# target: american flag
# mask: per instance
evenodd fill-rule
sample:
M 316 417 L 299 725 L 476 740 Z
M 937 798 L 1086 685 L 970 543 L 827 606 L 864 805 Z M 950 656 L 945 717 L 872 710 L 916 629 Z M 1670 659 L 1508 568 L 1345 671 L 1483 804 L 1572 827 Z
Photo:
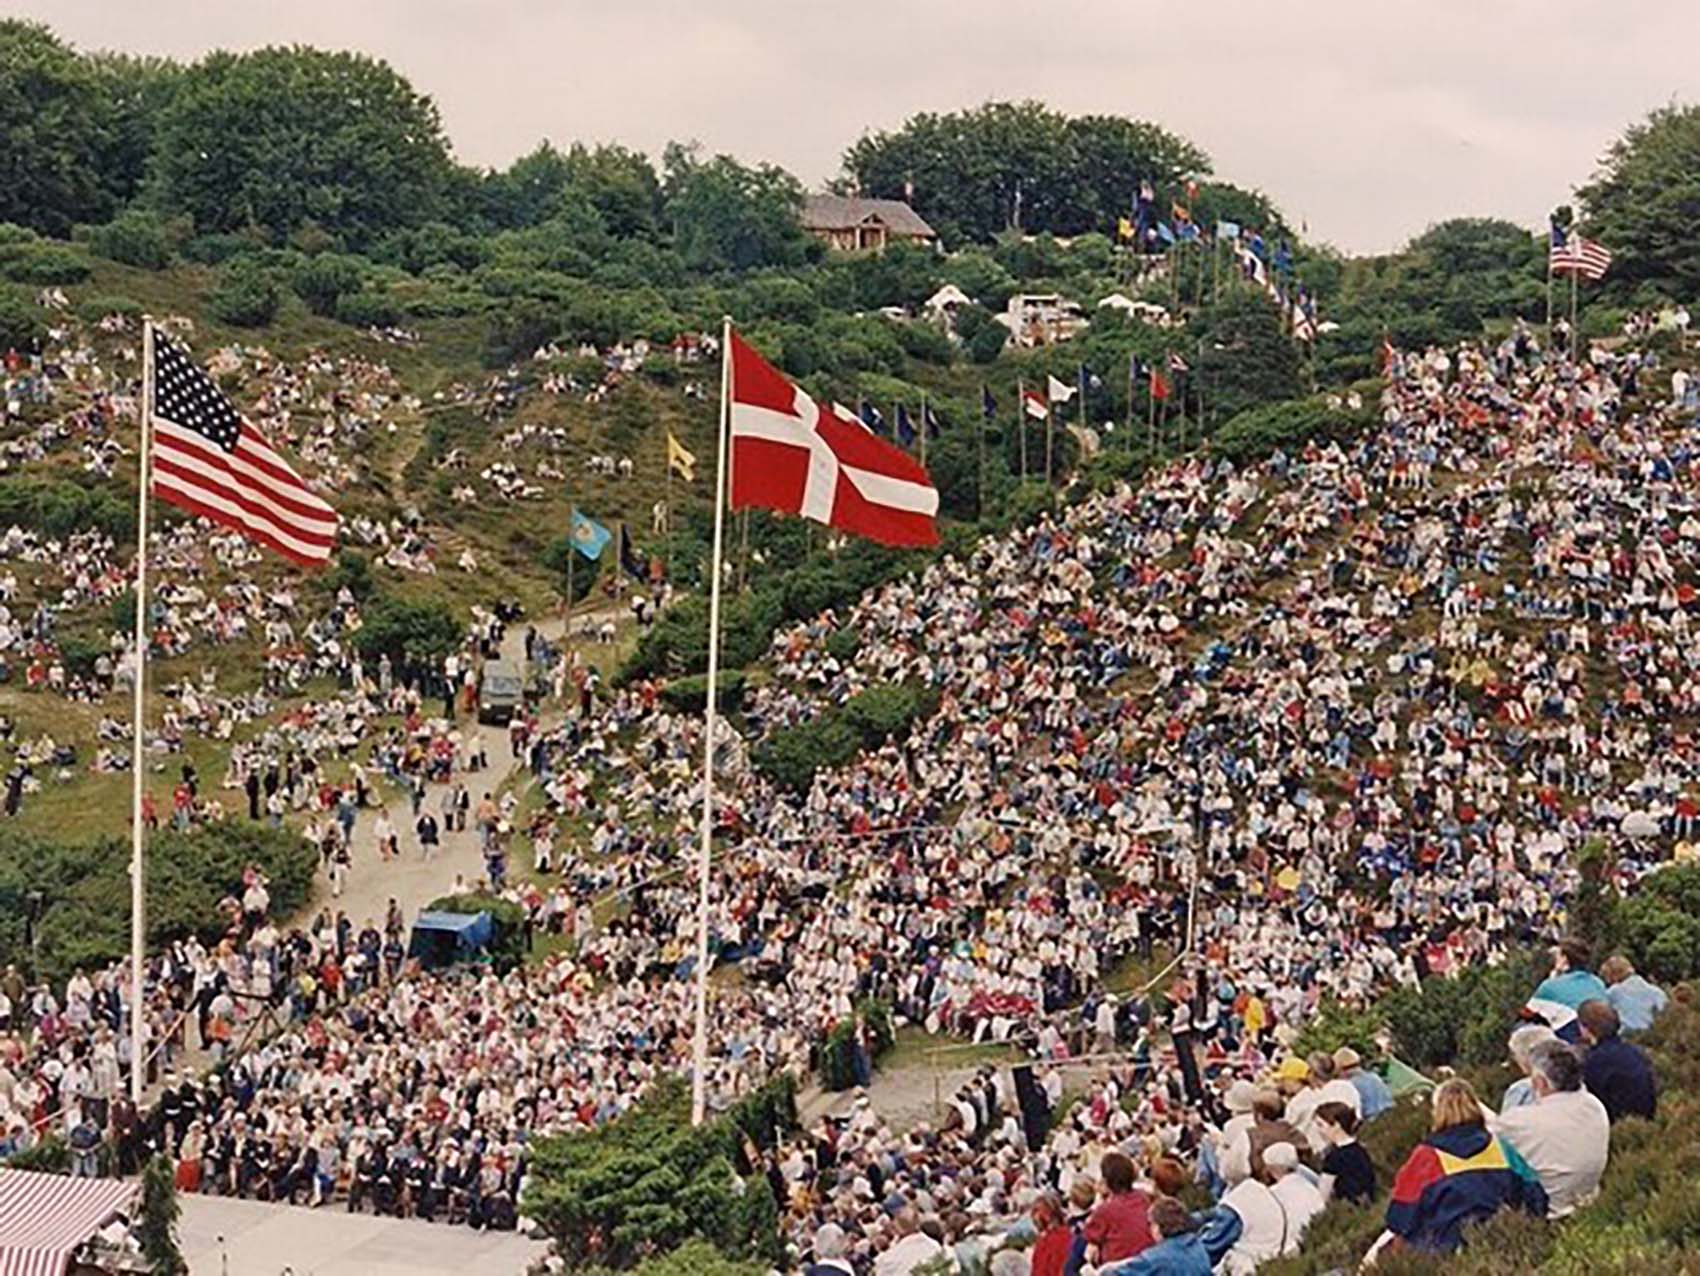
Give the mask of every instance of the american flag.
M 154 493 L 175 506 L 232 529 L 304 566 L 319 566 L 328 561 L 335 544 L 338 522 L 335 510 L 313 491 L 206 375 L 176 345 L 156 330 L 153 346 L 152 465 Z
M 1574 272 L 1589 280 L 1599 280 L 1608 272 L 1613 256 L 1602 244 L 1573 233 L 1561 244 L 1554 236 L 1549 251 L 1549 269 L 1554 274 Z

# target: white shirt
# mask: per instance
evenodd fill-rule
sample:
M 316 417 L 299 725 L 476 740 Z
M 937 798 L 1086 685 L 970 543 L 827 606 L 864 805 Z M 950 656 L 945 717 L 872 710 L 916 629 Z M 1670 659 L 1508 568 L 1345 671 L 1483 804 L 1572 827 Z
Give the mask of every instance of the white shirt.
M 1493 1118 L 1493 1129 L 1510 1143 L 1536 1173 L 1548 1196 L 1548 1218 L 1562 1218 L 1594 1197 L 1609 1156 L 1610 1123 L 1604 1104 L 1590 1092 L 1585 1089 L 1572 1092 L 1556 1092 Z
M 1295 1254 L 1301 1245 L 1304 1233 L 1312 1219 L 1323 1210 L 1325 1203 L 1319 1191 L 1301 1173 L 1289 1172 L 1273 1185 L 1272 1192 L 1286 1212 L 1288 1230 L 1283 1254 Z
M 1247 1178 L 1223 1196 L 1221 1204 L 1233 1210 L 1242 1222 L 1242 1234 L 1224 1257 L 1221 1270 L 1234 1276 L 1252 1272 L 1261 1264 L 1281 1256 L 1288 1241 L 1289 1229 L 1283 1204 L 1267 1186 L 1255 1179 Z
M 941 1252 L 942 1246 L 924 1233 L 917 1232 L 905 1237 L 889 1248 L 876 1259 L 874 1270 L 876 1276 L 906 1276 Z

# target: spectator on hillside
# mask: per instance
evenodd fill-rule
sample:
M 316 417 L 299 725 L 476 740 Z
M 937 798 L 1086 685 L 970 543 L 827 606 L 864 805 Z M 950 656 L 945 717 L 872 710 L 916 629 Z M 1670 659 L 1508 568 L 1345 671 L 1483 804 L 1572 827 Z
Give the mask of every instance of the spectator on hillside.
M 1036 1238 L 1031 1255 L 1029 1276 L 1065 1276 L 1073 1247 L 1074 1233 L 1068 1222 L 1061 1198 L 1054 1192 L 1045 1192 L 1038 1197 L 1030 1211 Z
M 1131 1158 L 1120 1152 L 1112 1151 L 1104 1155 L 1100 1162 L 1102 1199 L 1089 1218 L 1085 1232 L 1091 1261 L 1099 1267 L 1133 1257 L 1152 1245 L 1153 1241 L 1148 1218 L 1149 1200 L 1144 1192 L 1135 1187 L 1135 1165 Z
M 1656 1109 L 1656 1084 L 1650 1063 L 1641 1050 L 1621 1039 L 1619 1014 L 1607 1000 L 1597 999 L 1584 1002 L 1577 1011 L 1582 1038 L 1587 1046 L 1583 1072 L 1587 1088 L 1601 1101 L 1613 1123 L 1625 1116 L 1653 1117 Z
M 1654 1020 L 1665 1008 L 1669 1000 L 1666 992 L 1637 973 L 1629 960 L 1621 955 L 1614 955 L 1602 963 L 1600 974 L 1607 985 L 1607 999 L 1618 1014 L 1622 1031 L 1626 1033 L 1644 1032 L 1651 1028 Z
M 1588 946 L 1576 938 L 1565 938 L 1552 948 L 1553 971 L 1536 989 L 1529 1002 L 1529 1008 L 1545 1020 L 1567 1039 L 1574 1040 L 1573 1015 L 1585 1001 L 1604 998 L 1609 994 L 1605 983 L 1587 968 Z
M 1513 1063 L 1523 1075 L 1509 1085 L 1501 1099 L 1500 1112 L 1505 1113 L 1537 1101 L 1531 1075 L 1532 1069 L 1531 1054 L 1537 1046 L 1561 1040 L 1550 1028 L 1543 1024 L 1522 1024 L 1511 1032 L 1508 1043 L 1508 1050 Z
M 1150 1206 L 1149 1217 L 1155 1243 L 1142 1253 L 1124 1263 L 1108 1268 L 1099 1268 L 1099 1276 L 1209 1276 L 1213 1265 L 1199 1235 L 1194 1219 L 1179 1201 L 1169 1197 L 1160 1197 Z M 1036 1252 L 1032 1268 L 1032 1276 L 1043 1276 Z
M 1323 1103 L 1316 1111 L 1316 1121 L 1328 1147 L 1320 1161 L 1321 1174 L 1317 1186 L 1325 1202 L 1336 1197 L 1358 1205 L 1368 1204 L 1374 1198 L 1377 1182 L 1375 1166 L 1368 1153 L 1356 1139 L 1358 1120 L 1356 1115 L 1345 1103 Z
M 922 1221 L 913 1206 L 903 1206 L 892 1221 L 899 1240 L 879 1255 L 874 1266 L 875 1276 L 906 1276 L 931 1262 L 944 1250 L 939 1241 L 922 1230 Z
M 1548 1197 L 1548 1218 L 1562 1218 L 1594 1198 L 1607 1162 L 1611 1121 L 1601 1101 L 1583 1087 L 1582 1059 L 1576 1050 L 1561 1041 L 1551 1040 L 1536 1044 L 1528 1055 L 1535 1102 L 1514 1108 L 1494 1119 L 1493 1127 L 1536 1172 Z
M 1359 1053 L 1350 1046 L 1344 1046 L 1335 1051 L 1333 1059 L 1340 1076 L 1351 1083 L 1358 1092 L 1360 1121 L 1368 1122 L 1393 1106 L 1393 1096 L 1387 1083 L 1378 1073 L 1363 1067 Z
M 814 1260 L 803 1267 L 804 1276 L 855 1276 L 854 1270 L 846 1257 L 848 1246 L 844 1231 L 835 1223 L 827 1223 L 817 1229 L 814 1239 Z
M 1468 1082 L 1456 1078 L 1443 1082 L 1434 1093 L 1430 1133 L 1411 1153 L 1395 1177 L 1386 1217 L 1387 1233 L 1372 1252 L 1372 1257 L 1386 1246 L 1397 1245 L 1428 1253 L 1451 1254 L 1461 1247 L 1464 1229 L 1509 1207 L 1544 1216 L 1547 1209 L 1546 1193 L 1534 1172 L 1509 1145 L 1489 1132 L 1475 1094 Z
M 1291 1143 L 1277 1143 L 1264 1152 L 1264 1162 L 1271 1191 L 1281 1206 L 1286 1227 L 1286 1234 L 1281 1253 L 1285 1256 L 1298 1252 L 1310 1223 L 1325 1207 L 1325 1199 L 1300 1168 L 1300 1150 Z

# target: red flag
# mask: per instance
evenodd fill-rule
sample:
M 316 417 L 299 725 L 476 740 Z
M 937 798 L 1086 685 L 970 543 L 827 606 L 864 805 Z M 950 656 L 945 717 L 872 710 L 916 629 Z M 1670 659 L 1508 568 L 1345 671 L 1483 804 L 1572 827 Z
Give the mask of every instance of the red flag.
M 1023 390 L 1022 397 L 1024 410 L 1028 416 L 1042 420 L 1049 416 L 1050 408 L 1045 395 L 1033 390 Z
M 904 547 L 937 545 L 938 494 L 924 468 L 908 454 L 881 439 L 831 405 L 819 405 L 775 369 L 734 333 L 731 337 L 731 380 L 732 508 L 762 508 L 797 515 L 885 544 Z
M 1164 401 L 1168 399 L 1171 392 L 1169 382 L 1158 369 L 1152 368 L 1150 374 L 1150 394 L 1153 400 Z

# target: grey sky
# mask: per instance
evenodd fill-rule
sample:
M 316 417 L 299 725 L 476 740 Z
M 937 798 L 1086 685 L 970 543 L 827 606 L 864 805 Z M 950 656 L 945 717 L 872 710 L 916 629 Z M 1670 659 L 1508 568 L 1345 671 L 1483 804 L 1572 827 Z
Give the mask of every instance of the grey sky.
M 0 13 L 35 16 L 78 45 L 194 57 L 208 49 L 297 42 L 358 49 L 385 58 L 437 101 L 459 158 L 475 165 L 502 165 L 540 140 L 619 141 L 656 154 L 670 137 L 698 138 L 712 149 L 783 164 L 812 186 L 835 174 L 843 147 L 865 130 L 895 126 L 916 110 L 948 110 L 995 98 L 1036 97 L 1068 112 L 1111 112 L 1155 120 L 1204 146 L 1224 178 L 1262 188 L 1313 235 L 1355 252 L 1392 249 L 1433 221 L 1452 215 L 1502 215 L 1534 227 L 1585 178 L 1623 125 L 1673 97 L 1694 96 L 1700 8 L 1690 0 L 1432 0 L 1420 6 L 1381 0 L 1213 0 L 1187 5 L 1136 0 L 858 0 L 722 0 L 698 5 L 657 0 L 149 0 L 0 0 Z

